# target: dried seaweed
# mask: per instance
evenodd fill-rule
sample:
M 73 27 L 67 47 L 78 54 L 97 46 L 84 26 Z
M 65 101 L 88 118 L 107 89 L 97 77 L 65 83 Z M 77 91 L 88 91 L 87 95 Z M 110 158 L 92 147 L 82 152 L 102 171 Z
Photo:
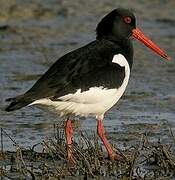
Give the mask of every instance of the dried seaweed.
M 118 149 L 114 147 L 121 157 L 121 161 L 111 161 L 107 158 L 105 153 L 99 143 L 96 133 L 90 138 L 86 132 L 82 132 L 78 123 L 73 127 L 77 133 L 77 141 L 73 140 L 73 152 L 75 164 L 71 164 L 67 161 L 66 152 L 66 146 L 64 132 L 64 122 L 60 125 L 54 125 L 54 135 L 53 139 L 47 139 L 42 142 L 31 147 L 25 148 L 16 143 L 16 142 L 5 130 L 1 128 L 1 142 L 0 165 L 0 176 L 9 178 L 13 176 L 13 179 L 24 179 L 28 178 L 33 179 L 47 179 L 52 178 L 58 179 L 69 178 L 71 177 L 76 179 L 91 178 L 104 178 L 130 179 L 162 179 L 175 177 L 175 158 L 172 146 L 163 144 L 161 144 L 159 140 L 157 143 L 150 143 L 145 135 L 141 135 L 140 139 L 138 144 L 129 148 L 124 150 Z M 3 142 L 3 136 L 7 136 L 12 142 L 16 149 L 14 152 L 4 151 Z M 35 151 L 36 146 L 42 146 L 42 151 L 40 152 Z M 173 132 L 171 132 L 172 136 Z

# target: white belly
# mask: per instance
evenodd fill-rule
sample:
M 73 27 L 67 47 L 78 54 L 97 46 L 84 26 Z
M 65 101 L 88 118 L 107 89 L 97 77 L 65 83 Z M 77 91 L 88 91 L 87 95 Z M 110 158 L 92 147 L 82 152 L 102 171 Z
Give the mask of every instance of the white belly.
M 128 83 L 130 72 L 129 66 L 126 60 L 123 55 L 117 54 L 119 55 L 115 55 L 112 62 L 117 63 L 122 66 L 125 66 L 125 78 L 122 85 L 117 89 L 107 89 L 103 87 L 93 87 L 86 91 L 82 92 L 81 93 L 81 89 L 77 90 L 77 92 L 73 94 L 69 94 L 58 98 L 58 101 L 53 101 L 48 98 L 41 99 L 37 100 L 30 104 L 31 105 L 47 106 L 48 107 L 59 113 L 62 117 L 62 115 L 72 114 L 76 115 L 85 116 L 93 115 L 99 117 L 103 117 L 104 113 L 112 107 L 121 97 L 125 90 Z

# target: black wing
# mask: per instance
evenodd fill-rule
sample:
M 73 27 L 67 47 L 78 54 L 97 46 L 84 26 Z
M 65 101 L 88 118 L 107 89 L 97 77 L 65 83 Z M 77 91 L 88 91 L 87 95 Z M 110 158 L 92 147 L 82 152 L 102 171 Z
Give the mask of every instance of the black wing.
M 115 88 L 120 87 L 123 81 L 125 74 L 124 68 L 112 62 L 112 58 L 118 51 L 122 52 L 119 48 L 115 43 L 105 40 L 97 40 L 83 47 L 71 52 L 67 54 L 62 57 L 52 65 L 44 75 L 35 83 L 31 89 L 27 91 L 24 95 L 18 97 L 11 100 L 22 101 L 27 101 L 22 105 L 24 106 L 38 99 L 45 98 L 56 98 L 65 95 L 69 93 L 73 93 L 77 91 L 77 89 L 81 89 L 83 91 L 91 87 L 98 86 L 102 86 L 106 88 Z
M 110 42 L 107 43 L 103 41 L 95 41 L 81 48 L 71 52 L 62 57 L 55 63 L 51 67 L 34 85 L 26 94 L 32 96 L 30 97 L 34 100 L 47 97 L 59 97 L 65 95 L 69 93 L 73 93 L 77 91 L 77 89 L 85 90 L 95 86 L 103 86 L 107 88 L 116 88 L 122 85 L 125 74 L 124 68 L 116 64 L 112 63 L 112 57 L 116 54 L 118 50 L 115 44 Z

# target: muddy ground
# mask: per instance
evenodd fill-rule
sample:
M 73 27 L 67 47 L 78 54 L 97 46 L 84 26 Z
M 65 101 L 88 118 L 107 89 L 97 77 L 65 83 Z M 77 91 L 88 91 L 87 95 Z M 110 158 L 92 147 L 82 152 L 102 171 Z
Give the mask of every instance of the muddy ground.
M 174 140 L 171 132 L 175 132 L 175 84 L 174 80 L 175 74 L 175 67 L 174 63 L 175 51 L 175 1 L 171 0 L 163 0 L 145 1 L 137 0 L 133 1 L 125 0 L 112 0 L 110 1 L 106 0 L 94 1 L 96 0 L 83 1 L 77 0 L 73 1 L 63 0 L 39 0 L 35 1 L 30 0 L 26 1 L 18 0 L 1 0 L 0 3 L 0 99 L 0 126 L 21 146 L 25 147 L 34 145 L 54 136 L 53 129 L 53 123 L 59 123 L 61 119 L 54 115 L 35 108 L 25 108 L 15 112 L 9 113 L 4 112 L 3 109 L 6 104 L 4 99 L 24 92 L 30 88 L 37 78 L 46 71 L 48 67 L 62 55 L 83 45 L 91 41 L 95 38 L 95 27 L 101 17 L 113 9 L 119 7 L 129 8 L 133 10 L 137 18 L 137 24 L 149 37 L 161 47 L 167 51 L 172 58 L 171 62 L 164 61 L 137 42 L 134 42 L 135 51 L 135 55 L 131 78 L 125 94 L 118 104 L 115 106 L 106 114 L 104 124 L 107 135 L 111 142 L 122 150 L 137 145 L 144 133 L 151 143 L 155 143 L 160 142 L 166 145 L 171 145 L 174 149 Z M 96 131 L 96 121 L 92 118 L 87 118 L 81 121 L 81 131 L 86 130 L 88 137 L 94 138 L 92 134 Z M 12 151 L 16 149 L 11 140 L 7 136 L 3 136 L 3 142 L 4 150 Z M 37 150 L 41 150 L 40 146 Z

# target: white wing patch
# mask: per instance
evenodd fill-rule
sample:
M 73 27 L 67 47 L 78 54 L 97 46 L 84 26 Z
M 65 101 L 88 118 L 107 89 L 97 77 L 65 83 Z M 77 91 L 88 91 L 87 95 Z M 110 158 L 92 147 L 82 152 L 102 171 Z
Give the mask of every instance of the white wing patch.
M 114 89 L 109 89 L 102 87 L 91 87 L 93 88 L 89 88 L 89 90 L 81 92 L 81 89 L 77 90 L 78 91 L 74 94 L 70 94 L 57 98 L 63 101 L 70 101 L 78 103 L 89 104 L 99 103 L 103 100 L 107 98 L 106 97 L 110 96 L 114 96 L 115 92 Z
M 90 88 L 86 91 L 81 92 L 81 89 L 79 89 L 73 94 L 68 94 L 64 96 L 59 97 L 57 101 L 53 101 L 47 98 L 37 100 L 30 104 L 31 105 L 41 105 L 48 106 L 55 110 L 56 111 L 61 115 L 72 114 L 83 116 L 94 115 L 99 117 L 103 117 L 104 113 L 112 107 L 120 98 L 124 92 L 129 80 L 130 72 L 129 64 L 128 63 L 124 56 L 120 54 L 118 54 L 113 57 L 112 63 L 116 63 L 120 65 L 120 66 L 125 67 L 125 78 L 122 85 L 117 89 L 118 88 L 109 89 L 102 87 L 94 87 Z
M 122 54 L 117 54 L 116 56 L 115 54 L 112 60 L 113 63 L 117 63 L 118 64 L 122 67 L 129 65 L 128 64 L 127 60 L 125 58 Z

